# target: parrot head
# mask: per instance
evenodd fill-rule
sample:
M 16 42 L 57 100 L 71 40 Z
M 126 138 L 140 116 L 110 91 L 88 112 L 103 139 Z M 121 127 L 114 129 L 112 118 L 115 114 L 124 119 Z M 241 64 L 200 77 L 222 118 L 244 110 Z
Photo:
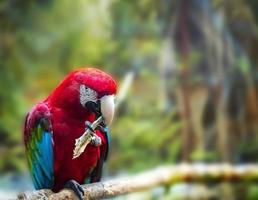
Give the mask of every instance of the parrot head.
M 95 114 L 97 117 L 102 115 L 107 125 L 111 124 L 114 114 L 114 97 L 117 90 L 117 86 L 115 80 L 108 74 L 98 69 L 94 68 L 84 68 L 71 72 L 52 93 L 47 99 L 53 106 L 68 110 L 78 116 L 89 114 Z

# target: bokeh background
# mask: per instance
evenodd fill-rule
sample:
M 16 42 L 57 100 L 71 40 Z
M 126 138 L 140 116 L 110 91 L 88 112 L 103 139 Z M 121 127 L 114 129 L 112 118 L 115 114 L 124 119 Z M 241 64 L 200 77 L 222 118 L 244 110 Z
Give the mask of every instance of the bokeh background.
M 74 1 L 62 0 L 0 0 L 0 7 L 0 199 L 7 199 L 15 196 L 18 191 L 32 190 L 32 184 L 27 171 L 22 132 L 25 115 L 33 105 L 47 96 L 64 77 L 68 73 L 79 66 L 97 66 L 112 74 L 117 80 L 120 87 L 119 100 L 115 119 L 111 127 L 112 137 L 111 153 L 105 168 L 105 177 L 115 177 L 139 172 L 158 166 L 183 162 L 199 162 L 203 163 L 230 162 L 235 164 L 256 163 L 258 159 L 258 76 L 257 72 L 258 56 L 258 2 L 254 0 L 162 0 L 158 1 L 152 0 L 80 0 Z M 231 185 L 222 183 L 217 185 L 187 184 L 175 185 L 165 192 L 161 188 L 143 193 L 125 196 L 118 199 L 200 199 L 203 194 L 205 199 L 209 199 L 211 193 L 213 199 L 258 199 L 258 186 L 254 184 L 237 184 Z

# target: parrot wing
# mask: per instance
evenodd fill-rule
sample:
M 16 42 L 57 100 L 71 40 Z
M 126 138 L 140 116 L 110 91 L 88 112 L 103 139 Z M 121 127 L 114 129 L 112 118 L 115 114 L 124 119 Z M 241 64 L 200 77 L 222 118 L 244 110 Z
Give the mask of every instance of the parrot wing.
M 95 182 L 99 182 L 101 179 L 103 165 L 107 158 L 109 150 L 110 144 L 110 134 L 108 128 L 106 127 L 104 132 L 102 132 L 104 137 L 105 142 L 101 145 L 100 150 L 100 157 L 95 168 L 91 174 L 90 182 L 92 183 Z
M 33 107 L 30 113 L 27 115 L 25 123 L 24 138 L 29 169 L 30 173 L 32 177 L 33 183 L 36 189 L 48 188 L 52 188 L 54 181 L 54 169 L 53 144 L 53 138 L 51 122 L 50 118 L 51 116 L 48 106 L 44 103 L 40 103 Z

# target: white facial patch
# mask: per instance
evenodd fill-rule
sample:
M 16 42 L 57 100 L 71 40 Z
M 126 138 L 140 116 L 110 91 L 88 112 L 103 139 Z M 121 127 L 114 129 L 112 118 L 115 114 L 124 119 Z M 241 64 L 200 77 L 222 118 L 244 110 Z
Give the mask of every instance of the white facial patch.
M 84 85 L 80 85 L 80 101 L 81 105 L 85 106 L 86 102 L 91 101 L 96 102 L 97 100 L 97 92 L 93 90 L 92 89 L 87 87 Z

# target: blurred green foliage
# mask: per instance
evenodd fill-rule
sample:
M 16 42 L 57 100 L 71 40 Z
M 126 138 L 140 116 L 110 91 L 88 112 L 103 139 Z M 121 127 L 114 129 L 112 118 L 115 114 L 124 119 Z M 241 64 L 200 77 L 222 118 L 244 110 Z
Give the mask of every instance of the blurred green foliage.
M 160 29 L 160 25 L 156 23 L 158 11 L 156 7 L 157 3 L 150 1 L 141 1 L 132 3 L 131 1 L 88 1 L 80 0 L 72 2 L 68 0 L 61 1 L 39 1 L 31 0 L 24 2 L 15 0 L 13 1 L 0 1 L 0 8 L 0 80 L 0 171 L 18 171 L 26 169 L 22 137 L 23 123 L 25 115 L 34 104 L 47 96 L 69 71 L 83 65 L 92 66 L 100 66 L 114 75 L 118 80 L 122 80 L 124 73 L 130 69 L 144 66 L 155 67 L 152 56 L 158 53 Z M 128 150 L 134 144 L 133 140 L 138 138 L 141 130 L 148 132 L 151 128 L 150 119 L 141 120 L 135 127 L 130 135 L 130 143 L 124 143 L 120 139 L 135 121 L 134 117 L 129 116 L 121 118 L 117 117 L 117 129 L 115 124 L 114 129 L 118 138 L 113 138 L 123 150 Z M 128 157 L 133 160 L 133 155 L 138 149 L 124 157 L 120 156 L 123 161 Z M 146 60 L 149 56 L 153 60 Z M 155 115 L 155 108 L 151 114 Z M 150 143 L 147 148 L 151 149 Z M 119 160 L 116 160 L 118 166 Z
M 49 93 L 68 72 L 81 65 L 99 66 L 113 74 L 120 84 L 127 71 L 134 70 L 137 74 L 127 98 L 118 111 L 117 116 L 111 128 L 112 134 L 112 148 L 108 166 L 109 171 L 113 173 L 125 170 L 136 171 L 165 163 L 172 163 L 178 161 L 182 152 L 182 129 L 185 124 L 178 117 L 179 108 L 175 107 L 165 113 L 160 108 L 160 92 L 161 88 L 158 65 L 162 44 L 169 26 L 177 20 L 177 1 L 159 1 L 143 0 L 137 1 L 123 0 L 92 1 L 86 0 L 69 1 L 71 0 L 55 1 L 32 0 L 24 1 L 18 0 L 6 1 L 2 0 L 0 4 L 0 158 L 0 172 L 19 171 L 26 169 L 22 137 L 23 122 L 26 112 L 37 102 L 46 97 Z M 254 39 L 246 45 L 245 40 L 243 44 L 252 61 L 257 65 L 257 59 L 253 45 L 257 44 L 257 22 L 258 16 L 255 9 L 258 5 L 254 0 L 247 4 L 242 0 L 225 2 L 218 0 L 211 1 L 216 9 L 234 8 L 232 12 L 226 12 L 227 25 L 234 36 L 240 38 L 246 36 L 243 30 L 235 29 L 234 23 L 239 20 L 249 28 L 254 31 Z M 201 160 L 212 161 L 217 159 L 217 152 L 198 150 L 191 152 L 193 160 Z M 251 70 L 249 61 L 241 58 L 239 64 L 243 72 Z M 198 51 L 193 51 L 190 56 L 194 63 L 198 63 L 202 56 Z M 197 75 L 193 80 L 198 79 Z
M 80 66 L 98 66 L 114 75 L 120 86 L 123 82 L 124 76 L 130 71 L 134 71 L 135 77 L 126 98 L 118 108 L 115 119 L 111 127 L 111 149 L 107 165 L 108 173 L 113 174 L 135 172 L 159 165 L 179 162 L 187 153 L 191 161 L 211 162 L 216 161 L 253 162 L 258 160 L 257 153 L 258 130 L 257 115 L 258 83 L 257 73 L 258 59 L 257 55 L 258 37 L 258 2 L 254 0 L 218 0 L 204 1 L 162 0 L 158 1 L 148 0 L 94 0 L 64 0 L 60 1 L 44 0 L 0 0 L 0 173 L 27 171 L 27 166 L 24 151 L 22 134 L 25 115 L 34 104 L 45 98 L 70 71 Z M 257 185 L 235 187 L 236 198 L 257 199 L 258 193 Z M 162 74 L 162 64 L 163 53 L 168 66 L 173 69 Z M 187 100 L 192 110 L 191 116 L 183 112 Z M 182 1 L 190 5 L 189 10 L 179 8 Z M 190 11 L 190 22 L 185 26 L 184 21 Z M 207 9 L 210 3 L 217 15 Z M 167 99 L 176 101 L 164 102 L 164 92 Z M 216 48 L 221 48 L 222 54 L 216 53 Z M 192 120 L 192 126 L 187 127 L 187 123 Z M 228 137 L 227 142 L 223 143 L 224 136 Z M 203 11 L 197 5 L 205 6 Z M 226 126 L 228 132 L 222 132 Z M 233 60 L 233 67 L 228 63 Z M 224 159 L 226 153 L 230 158 Z M 185 137 L 186 131 L 190 137 Z M 205 21 L 209 17 L 214 19 Z

